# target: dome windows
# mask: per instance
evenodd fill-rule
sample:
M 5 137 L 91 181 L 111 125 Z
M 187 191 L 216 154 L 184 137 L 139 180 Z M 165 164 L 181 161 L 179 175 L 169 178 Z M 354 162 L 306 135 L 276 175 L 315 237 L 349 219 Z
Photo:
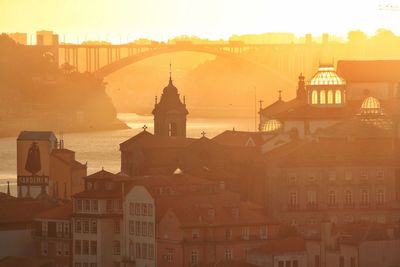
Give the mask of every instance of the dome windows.
M 273 132 L 281 129 L 282 128 L 282 124 L 279 120 L 273 119 L 271 119 L 267 121 L 263 124 L 262 131 L 267 132 Z

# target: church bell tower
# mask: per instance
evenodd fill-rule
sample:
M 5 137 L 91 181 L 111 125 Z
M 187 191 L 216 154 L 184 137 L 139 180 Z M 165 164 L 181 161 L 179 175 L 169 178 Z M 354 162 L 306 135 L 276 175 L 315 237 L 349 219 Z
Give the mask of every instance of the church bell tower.
M 186 108 L 185 99 L 184 97 L 182 102 L 178 93 L 178 89 L 174 85 L 171 76 L 171 70 L 170 73 L 170 77 L 168 85 L 164 88 L 160 100 L 157 104 L 157 96 L 155 100 L 155 105 L 152 113 L 154 116 L 154 134 L 158 136 L 183 137 L 186 137 L 186 118 L 188 114 L 188 110 Z

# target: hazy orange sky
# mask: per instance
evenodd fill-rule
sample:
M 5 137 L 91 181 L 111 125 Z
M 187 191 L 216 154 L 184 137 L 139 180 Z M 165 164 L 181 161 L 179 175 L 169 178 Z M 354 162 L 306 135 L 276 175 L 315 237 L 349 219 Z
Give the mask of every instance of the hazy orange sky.
M 196 35 L 213 39 L 227 38 L 232 34 L 257 33 L 285 31 L 293 32 L 299 36 L 309 32 L 318 35 L 324 32 L 345 36 L 349 30 L 360 29 L 372 35 L 378 28 L 387 28 L 400 35 L 400 0 L 338 0 L 334 1 L 324 0 L 182 0 L 0 0 L 0 32 L 24 32 L 33 33 L 40 29 L 52 30 L 60 34 L 61 42 L 65 37 L 67 41 L 75 42 L 90 39 L 101 39 L 116 42 L 136 39 L 142 37 L 164 40 L 180 34 Z M 393 10 L 381 10 L 385 6 L 393 6 Z

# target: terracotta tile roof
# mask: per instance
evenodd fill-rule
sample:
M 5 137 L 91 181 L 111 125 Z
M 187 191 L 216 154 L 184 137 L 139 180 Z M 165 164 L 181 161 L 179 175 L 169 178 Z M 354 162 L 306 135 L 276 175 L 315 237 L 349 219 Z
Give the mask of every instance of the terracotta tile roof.
M 45 200 L 26 199 L 17 198 L 13 199 L 0 199 L 0 224 L 25 223 L 33 221 L 36 216 L 40 213 L 44 211 L 52 208 L 56 206 L 56 203 L 50 200 Z
M 396 83 L 400 82 L 400 60 L 374 60 L 352 61 L 348 61 L 342 60 L 338 62 L 337 69 L 337 73 L 345 79 L 347 83 L 352 82 L 391 82 Z
M 317 107 L 309 105 L 304 105 L 295 108 L 291 108 L 279 113 L 274 114 L 274 118 L 278 119 L 283 121 L 288 120 L 323 119 L 327 119 L 340 120 L 351 116 L 357 112 L 347 105 L 342 107 Z
M 262 145 L 265 141 L 273 137 L 275 135 L 264 133 L 266 132 L 255 132 L 235 131 L 228 130 L 214 137 L 212 140 L 222 145 L 238 147 L 245 147 L 249 145 L 249 142 L 253 141 L 255 146 L 257 147 Z M 250 137 L 252 139 L 249 141 Z
M 187 146 L 195 140 L 195 139 L 180 137 L 173 137 L 157 136 L 150 133 L 146 131 L 142 131 L 142 132 L 120 144 L 120 150 L 123 151 L 129 150 L 133 146 L 137 146 L 145 148 L 155 148 L 176 147 L 183 147 Z
M 34 257 L 24 257 L 8 256 L 0 260 L 0 267 L 53 267 L 55 263 L 54 262 L 53 260 L 49 259 L 40 258 Z
M 259 113 L 260 114 L 266 116 L 264 117 L 272 118 L 277 114 L 286 111 L 290 109 L 294 109 L 300 106 L 304 105 L 304 103 L 295 97 L 293 100 L 287 101 L 279 100 L 268 106 L 262 109 Z
M 61 204 L 54 208 L 52 208 L 43 212 L 42 212 L 35 216 L 35 219 L 45 219 L 64 220 L 68 220 L 72 217 L 73 211 L 72 202 L 69 202 L 65 204 Z
M 263 254 L 272 255 L 289 253 L 294 252 L 306 252 L 306 244 L 305 240 L 301 237 L 290 237 L 286 239 L 269 240 L 265 242 L 265 245 L 250 252 L 251 253 Z
M 103 169 L 97 172 L 92 174 L 85 177 L 83 178 L 86 180 L 111 180 L 120 179 L 121 177 L 120 175 L 114 174 Z

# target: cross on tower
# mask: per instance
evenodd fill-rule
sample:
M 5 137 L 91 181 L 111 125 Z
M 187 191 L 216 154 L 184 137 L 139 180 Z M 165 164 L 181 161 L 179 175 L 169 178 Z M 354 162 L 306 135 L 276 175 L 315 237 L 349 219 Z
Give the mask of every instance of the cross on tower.
M 148 127 L 145 125 L 142 127 L 143 131 L 146 131 Z
M 262 110 L 262 106 L 263 100 L 259 100 L 258 103 L 259 101 L 260 110 Z
M 204 138 L 206 134 L 203 130 L 201 134 Z

